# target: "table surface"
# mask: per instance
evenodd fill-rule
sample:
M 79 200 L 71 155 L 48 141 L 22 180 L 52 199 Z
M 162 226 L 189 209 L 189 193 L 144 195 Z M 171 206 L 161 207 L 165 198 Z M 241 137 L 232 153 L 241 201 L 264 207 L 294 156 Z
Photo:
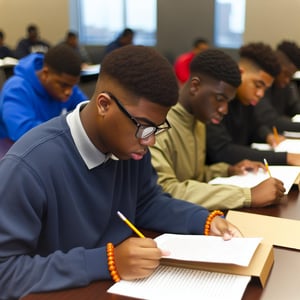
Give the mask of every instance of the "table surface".
M 275 247 L 274 250 L 274 264 L 271 271 L 265 288 L 262 288 L 257 278 L 252 279 L 247 287 L 242 300 L 272 300 L 283 299 L 294 300 L 299 299 L 299 284 L 297 279 L 300 273 L 300 251 Z M 70 300 L 117 300 L 127 300 L 132 298 L 110 294 L 105 291 L 113 284 L 111 281 L 99 281 L 91 284 L 86 287 L 48 293 L 38 294 L 34 294 L 26 296 L 21 300 L 47 300 L 51 299 Z M 240 209 L 243 211 L 261 214 L 278 217 L 300 220 L 300 204 L 298 188 L 295 185 L 286 197 L 284 202 L 280 205 L 254 209 Z

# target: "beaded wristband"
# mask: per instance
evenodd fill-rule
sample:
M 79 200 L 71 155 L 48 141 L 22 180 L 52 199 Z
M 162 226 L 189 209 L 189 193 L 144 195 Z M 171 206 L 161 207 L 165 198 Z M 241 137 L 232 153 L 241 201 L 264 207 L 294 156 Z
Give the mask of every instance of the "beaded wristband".
M 111 277 L 114 282 L 119 282 L 121 279 L 116 269 L 114 255 L 114 245 L 111 243 L 107 243 L 106 251 L 107 255 L 108 270 L 109 270 Z
M 214 217 L 219 216 L 224 216 L 224 213 L 222 211 L 218 210 L 213 210 L 215 211 L 211 212 L 207 218 L 204 228 L 204 235 L 209 235 L 210 231 L 211 223 Z

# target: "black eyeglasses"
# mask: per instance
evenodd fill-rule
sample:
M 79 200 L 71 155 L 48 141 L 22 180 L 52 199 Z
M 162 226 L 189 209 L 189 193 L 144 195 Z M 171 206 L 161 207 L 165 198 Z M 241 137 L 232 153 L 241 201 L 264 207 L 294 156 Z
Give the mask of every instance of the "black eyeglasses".
M 104 91 L 101 93 L 103 93 L 107 94 L 110 98 L 114 100 L 121 111 L 136 125 L 137 129 L 136 133 L 135 134 L 136 138 L 145 139 L 154 134 L 157 135 L 171 128 L 171 126 L 167 119 L 166 119 L 164 123 L 158 126 L 149 120 L 145 119 L 145 121 L 150 125 L 145 125 L 138 122 L 137 118 L 133 117 L 125 108 L 121 103 L 111 92 Z

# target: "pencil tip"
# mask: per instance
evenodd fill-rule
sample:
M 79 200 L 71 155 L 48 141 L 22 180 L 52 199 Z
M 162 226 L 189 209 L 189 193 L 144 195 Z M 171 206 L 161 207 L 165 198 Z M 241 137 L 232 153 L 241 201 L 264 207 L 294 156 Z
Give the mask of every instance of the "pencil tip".
M 117 211 L 118 216 L 123 220 L 125 219 L 124 215 L 119 211 Z

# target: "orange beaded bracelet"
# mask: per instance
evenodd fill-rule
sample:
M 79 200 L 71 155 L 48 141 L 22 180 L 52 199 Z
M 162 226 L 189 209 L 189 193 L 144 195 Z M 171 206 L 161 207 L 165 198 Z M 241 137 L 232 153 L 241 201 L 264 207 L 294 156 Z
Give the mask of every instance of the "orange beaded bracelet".
M 107 243 L 106 251 L 107 255 L 108 270 L 109 270 L 111 277 L 114 282 L 119 282 L 121 279 L 116 269 L 114 255 L 114 245 L 111 243 Z
M 204 235 L 209 235 L 210 231 L 211 223 L 214 217 L 219 216 L 224 216 L 224 213 L 222 211 L 218 210 L 213 210 L 215 211 L 211 212 L 207 218 L 204 228 Z

